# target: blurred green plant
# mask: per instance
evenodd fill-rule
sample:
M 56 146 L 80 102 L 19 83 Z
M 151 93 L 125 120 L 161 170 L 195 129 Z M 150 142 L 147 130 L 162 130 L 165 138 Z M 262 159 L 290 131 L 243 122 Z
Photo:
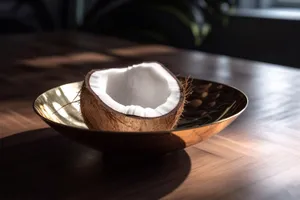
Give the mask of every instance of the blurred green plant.
M 234 12 L 237 4 L 237 1 L 235 0 L 193 0 L 196 5 L 200 8 L 205 16 L 206 20 L 213 24 L 216 23 L 220 23 L 224 25 L 226 25 L 228 24 L 229 16 L 228 14 L 230 14 Z
M 96 29 L 102 33 L 124 37 L 128 39 L 146 42 L 152 42 L 163 43 L 184 48 L 198 48 L 214 26 L 227 25 L 229 21 L 228 14 L 234 10 L 236 4 L 235 0 L 130 0 L 124 0 L 122 1 L 113 1 L 115 6 L 104 6 L 103 1 L 94 7 L 92 11 L 88 14 L 85 21 L 89 25 L 84 27 L 95 32 Z M 90 23 L 96 19 L 96 24 Z M 111 8 L 109 11 L 107 8 Z

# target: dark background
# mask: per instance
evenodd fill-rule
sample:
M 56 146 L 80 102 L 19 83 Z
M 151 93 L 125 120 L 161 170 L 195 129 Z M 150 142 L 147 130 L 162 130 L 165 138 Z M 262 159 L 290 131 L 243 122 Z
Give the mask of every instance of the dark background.
M 150 6 L 137 4 L 129 9 L 131 14 L 127 19 L 122 17 L 127 14 L 122 12 L 131 6 L 126 6 L 132 1 L 82 0 L 34 0 L 30 1 L 26 0 L 0 0 L 0 34 L 10 34 L 27 33 L 47 31 L 79 30 L 99 34 L 111 35 L 139 42 L 163 43 L 181 48 L 190 49 L 266 62 L 300 68 L 300 59 L 298 55 L 300 28 L 300 2 L 289 0 L 240 0 L 235 2 L 234 12 L 226 13 L 226 17 L 228 17 L 228 23 L 224 24 L 207 22 L 211 25 L 210 32 L 206 35 L 201 35 L 201 44 L 195 45 L 195 39 L 189 29 L 178 20 L 175 15 L 156 12 L 149 10 Z M 203 28 L 207 20 L 203 12 L 196 11 L 197 18 L 194 22 L 199 24 L 199 28 Z M 150 27 L 158 32 L 162 30 L 164 38 L 140 31 L 139 30 Z M 195 14 L 193 7 L 189 7 L 186 12 Z M 173 2 L 180 2 L 180 0 L 174 0 Z M 169 5 L 174 4 L 169 1 Z

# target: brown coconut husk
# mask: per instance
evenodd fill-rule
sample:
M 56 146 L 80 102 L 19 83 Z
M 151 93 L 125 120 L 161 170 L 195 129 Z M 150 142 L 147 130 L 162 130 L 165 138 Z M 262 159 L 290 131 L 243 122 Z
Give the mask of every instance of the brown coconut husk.
M 88 73 L 83 83 L 80 95 L 80 103 L 82 115 L 85 122 L 89 129 L 93 130 L 114 131 L 130 132 L 153 131 L 166 131 L 171 130 L 175 128 L 183 112 L 186 101 L 187 95 L 191 94 L 190 82 L 189 78 L 180 81 L 170 72 L 169 72 L 177 81 L 179 85 L 180 89 L 180 99 L 178 105 L 171 111 L 167 114 L 159 117 L 147 118 L 129 115 L 124 114 L 116 111 L 106 105 L 92 90 L 89 84 L 90 75 L 97 70 L 93 70 Z

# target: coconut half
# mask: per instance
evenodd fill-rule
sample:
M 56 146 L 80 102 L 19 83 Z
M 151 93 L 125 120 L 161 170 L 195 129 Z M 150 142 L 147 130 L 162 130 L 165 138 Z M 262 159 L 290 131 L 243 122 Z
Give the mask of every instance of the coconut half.
M 184 88 L 180 81 L 169 71 L 165 67 L 158 63 L 152 62 L 133 65 L 125 68 L 116 68 L 90 71 L 86 76 L 83 84 L 80 96 L 82 116 L 89 129 L 95 130 L 114 131 L 157 131 L 170 130 L 175 127 L 184 108 L 185 100 L 185 93 Z

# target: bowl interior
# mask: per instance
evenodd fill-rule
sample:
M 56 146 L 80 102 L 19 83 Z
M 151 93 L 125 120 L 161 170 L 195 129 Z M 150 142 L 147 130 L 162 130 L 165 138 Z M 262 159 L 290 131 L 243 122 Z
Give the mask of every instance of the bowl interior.
M 237 89 L 226 85 L 210 81 L 193 79 L 192 84 L 193 93 L 189 97 L 182 118 L 181 118 L 175 131 L 180 130 L 194 128 L 225 120 L 240 114 L 246 107 L 248 103 L 246 95 Z M 75 82 L 73 83 L 65 84 L 49 90 L 40 95 L 34 102 L 34 109 L 40 117 L 49 122 L 80 129 L 88 129 L 81 115 L 80 106 L 79 95 L 82 84 L 82 82 Z

